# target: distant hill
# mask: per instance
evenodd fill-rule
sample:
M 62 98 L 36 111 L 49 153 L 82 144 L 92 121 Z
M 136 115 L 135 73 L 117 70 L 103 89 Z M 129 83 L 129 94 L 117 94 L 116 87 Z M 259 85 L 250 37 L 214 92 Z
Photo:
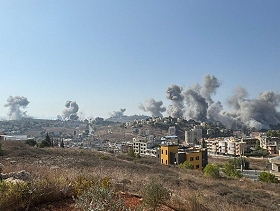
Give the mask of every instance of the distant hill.
M 142 115 L 135 115 L 127 116 L 123 115 L 125 116 L 115 117 L 111 117 L 105 120 L 107 121 L 118 122 L 123 123 L 127 122 L 131 122 L 135 120 L 140 120 L 150 118 L 150 116 Z

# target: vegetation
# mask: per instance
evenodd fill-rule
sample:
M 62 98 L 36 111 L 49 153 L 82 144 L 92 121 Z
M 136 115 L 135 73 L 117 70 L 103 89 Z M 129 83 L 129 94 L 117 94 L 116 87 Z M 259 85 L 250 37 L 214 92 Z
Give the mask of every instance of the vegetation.
M 280 137 L 280 130 L 270 130 L 267 132 L 267 136 L 270 137 Z
M 257 149 L 259 150 L 255 150 L 249 153 L 245 153 L 245 156 L 262 157 L 264 157 L 270 154 L 269 153 L 266 149 Z
M 109 178 L 104 178 L 92 185 L 87 189 L 77 196 L 77 198 L 75 202 L 75 206 L 78 210 L 83 211 L 93 210 L 100 211 L 118 211 L 122 210 L 123 211 L 128 210 L 125 205 L 124 201 L 119 193 L 116 193 L 112 186 L 109 182 Z
M 210 164 L 204 171 L 205 176 L 199 171 L 186 170 L 178 168 L 169 167 L 164 165 L 159 165 L 157 158 L 149 158 L 133 159 L 125 154 L 106 154 L 106 160 L 98 159 L 104 154 L 96 151 L 84 150 L 81 154 L 78 150 L 70 148 L 66 150 L 59 147 L 51 148 L 43 148 L 31 147 L 23 142 L 19 141 L 2 141 L 2 147 L 5 152 L 0 162 L 4 165 L 4 173 L 15 172 L 23 169 L 31 174 L 31 180 L 15 184 L 5 181 L 1 183 L 0 198 L 0 210 L 12 211 L 29 210 L 35 211 L 44 210 L 73 210 L 75 205 L 78 210 L 78 201 L 82 202 L 82 195 L 87 196 L 91 196 L 93 192 L 91 189 L 100 189 L 99 192 L 107 190 L 118 204 L 122 204 L 123 198 L 126 203 L 124 209 L 136 210 L 136 207 L 127 207 L 127 193 L 131 196 L 136 196 L 140 204 L 139 211 L 144 204 L 144 198 L 143 189 L 149 185 L 153 178 L 160 178 L 159 187 L 166 189 L 170 193 L 169 198 L 163 201 L 164 205 L 175 210 L 231 211 L 235 210 L 244 211 L 252 210 L 257 211 L 279 210 L 279 199 L 280 191 L 278 184 L 253 181 L 244 178 L 241 183 L 239 180 L 223 178 L 215 179 L 205 177 L 209 166 L 214 165 L 216 170 L 216 177 L 219 177 L 218 165 Z M 256 162 L 263 162 L 260 167 L 266 166 L 264 160 L 247 158 L 252 166 L 256 166 Z M 228 162 L 223 158 L 211 158 L 210 156 L 209 161 L 213 163 L 217 162 L 218 164 Z M 159 210 L 166 210 L 161 203 L 156 209 Z M 122 191 L 121 195 L 117 194 Z M 143 197 L 142 201 L 139 199 Z
M 259 176 L 259 181 L 270 183 L 279 183 L 279 181 L 275 175 L 267 172 L 262 172 Z
M 2 144 L 0 140 L 0 156 L 4 155 L 3 154 Z
M 186 161 L 183 163 L 178 165 L 179 168 L 188 169 L 194 169 L 194 165 L 191 163 L 187 161 Z
M 45 139 L 41 141 L 38 145 L 40 148 L 50 147 L 54 145 L 53 144 L 50 137 L 48 133 L 47 132 Z
M 27 144 L 31 146 L 34 146 L 38 143 L 33 139 L 28 139 L 24 142 Z
M 146 185 L 144 187 L 142 191 L 143 200 L 144 204 L 151 208 L 152 208 L 153 211 L 155 211 L 160 204 L 165 203 L 166 203 L 166 201 L 170 199 L 170 195 L 168 190 L 164 187 L 164 185 L 154 178 L 152 178 L 152 180 Z
M 207 177 L 215 178 L 219 178 L 220 177 L 219 166 L 215 164 L 207 164 L 205 168 L 204 169 L 204 175 Z
M 128 153 L 128 156 L 135 158 L 141 158 L 140 154 L 139 153 L 135 153 L 133 149 L 134 148 L 131 148 L 129 149 L 127 155 Z
M 236 178 L 241 178 L 242 176 L 242 175 L 241 171 L 236 169 L 236 167 L 233 162 L 229 162 L 225 164 L 222 170 L 225 175 L 229 177 Z

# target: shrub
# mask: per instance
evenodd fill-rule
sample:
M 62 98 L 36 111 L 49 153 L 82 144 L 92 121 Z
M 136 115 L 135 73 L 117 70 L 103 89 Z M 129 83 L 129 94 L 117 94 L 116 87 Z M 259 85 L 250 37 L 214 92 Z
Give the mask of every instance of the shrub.
M 271 183 L 278 183 L 279 181 L 275 175 L 267 172 L 262 172 L 259 176 L 259 181 Z
M 218 178 L 220 177 L 219 166 L 215 164 L 207 164 L 205 168 L 204 169 L 204 176 L 214 178 Z
M 75 206 L 78 210 L 85 211 L 91 210 L 94 211 L 118 211 L 122 210 L 123 211 L 128 210 L 126 207 L 124 202 L 120 194 L 116 193 L 115 192 L 110 184 L 107 178 L 99 180 L 99 183 L 96 183 L 90 187 L 81 194 L 79 195 L 75 201 Z
M 145 186 L 144 187 L 142 191 L 143 201 L 144 204 L 150 207 L 155 211 L 159 204 L 164 203 L 165 201 L 170 199 L 170 195 L 168 190 L 157 180 L 154 178 Z
M 4 155 L 3 154 L 2 145 L 1 140 L 0 142 L 0 156 Z
M 25 141 L 25 143 L 31 146 L 34 146 L 38 143 L 33 139 L 29 139 Z
M 40 142 L 39 145 L 40 148 L 49 147 L 52 145 L 46 140 L 44 140 Z
M 241 178 L 242 176 L 242 175 L 241 171 L 237 170 L 234 165 L 233 163 L 229 162 L 225 164 L 223 170 L 222 170 L 225 175 L 229 177 L 236 178 Z
M 186 161 L 183 163 L 178 165 L 179 168 L 188 169 L 194 169 L 194 165 L 191 163 L 187 161 Z

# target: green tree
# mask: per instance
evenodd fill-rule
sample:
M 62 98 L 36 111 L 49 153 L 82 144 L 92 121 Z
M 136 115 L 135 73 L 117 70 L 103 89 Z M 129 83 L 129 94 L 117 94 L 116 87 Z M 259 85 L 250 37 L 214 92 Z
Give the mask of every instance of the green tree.
M 270 183 L 279 183 L 279 181 L 275 175 L 267 172 L 261 172 L 261 174 L 259 176 L 259 181 Z
M 243 168 L 244 169 L 248 170 L 250 168 L 250 164 L 249 160 L 243 157 L 242 158 L 240 157 L 232 159 L 231 159 L 227 162 L 233 164 L 235 168 L 241 168 L 241 163 Z
M 204 169 L 204 176 L 214 178 L 218 178 L 220 177 L 219 166 L 214 164 L 207 164 L 205 168 Z
M 31 146 L 34 146 L 38 143 L 33 139 L 28 139 L 24 142 L 27 144 Z
M 51 138 L 50 137 L 48 133 L 47 132 L 45 139 L 49 146 L 52 146 Z
M 129 149 L 127 154 L 129 155 L 127 156 L 134 157 L 135 157 L 135 153 L 133 149 L 134 148 L 131 148 Z
M 222 171 L 223 171 L 224 174 L 229 177 L 237 178 L 241 178 L 242 176 L 242 174 L 240 170 L 237 170 L 235 166 L 234 167 L 234 163 L 230 162 L 227 162 L 224 166 Z
M 0 156 L 4 155 L 3 154 L 2 144 L 0 140 Z
M 194 169 L 194 165 L 191 163 L 187 161 L 185 161 L 185 162 L 178 165 L 179 168 L 188 169 Z
M 152 208 L 153 211 L 155 211 L 159 205 L 170 199 L 170 195 L 168 190 L 164 187 L 162 183 L 160 183 L 157 179 L 153 178 L 152 179 L 147 185 L 146 184 L 142 190 L 143 202 L 143 203 L 151 208 Z

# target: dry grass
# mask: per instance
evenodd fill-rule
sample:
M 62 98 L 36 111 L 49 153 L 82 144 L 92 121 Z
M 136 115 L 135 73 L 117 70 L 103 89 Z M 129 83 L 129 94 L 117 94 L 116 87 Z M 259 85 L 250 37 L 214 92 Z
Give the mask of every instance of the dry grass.
M 4 172 L 8 172 L 25 170 L 31 173 L 33 182 L 29 182 L 27 188 L 23 188 L 25 194 L 22 200 L 15 209 L 10 208 L 10 210 L 31 210 L 37 204 L 58 200 L 68 199 L 77 194 L 79 188 L 87 187 L 86 182 L 100 178 L 108 177 L 118 190 L 123 191 L 137 195 L 141 195 L 141 190 L 144 184 L 149 182 L 151 178 L 159 178 L 172 193 L 171 201 L 165 202 L 176 210 L 204 210 L 211 211 L 222 210 L 232 211 L 230 210 L 251 211 L 279 210 L 280 196 L 280 191 L 279 184 L 268 184 L 246 180 L 224 179 L 225 178 L 217 179 L 205 178 L 201 171 L 193 170 L 179 169 L 158 164 L 156 159 L 152 158 L 144 158 L 133 160 L 127 156 L 122 155 L 118 156 L 87 150 L 79 150 L 52 148 L 48 149 L 33 148 L 21 142 L 2 142 L 2 147 L 5 155 L 0 157 L 0 162 L 5 165 Z M 77 185 L 77 181 L 82 178 L 85 184 L 81 184 Z M 19 198 L 14 197 L 9 200 L 19 200 Z M 4 202 L 0 198 L 0 204 Z

